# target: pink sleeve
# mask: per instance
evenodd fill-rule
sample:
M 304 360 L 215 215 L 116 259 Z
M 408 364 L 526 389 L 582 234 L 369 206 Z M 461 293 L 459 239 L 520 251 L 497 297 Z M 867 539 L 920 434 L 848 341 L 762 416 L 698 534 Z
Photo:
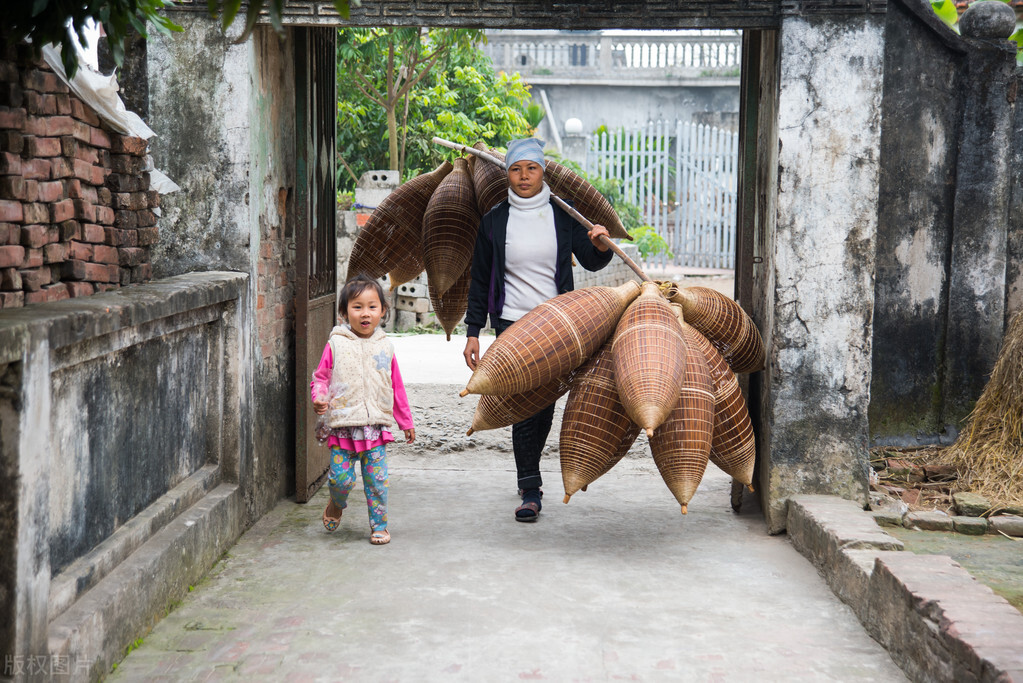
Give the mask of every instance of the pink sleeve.
M 392 371 L 392 385 L 394 397 L 392 410 L 394 418 L 400 429 L 405 430 L 414 428 L 411 412 L 403 381 L 397 363 L 396 356 L 392 356 L 391 373 Z
M 326 398 L 329 391 L 329 385 L 332 372 L 333 359 L 329 342 L 325 347 L 318 366 L 314 372 L 310 384 L 311 398 L 315 401 L 317 397 Z

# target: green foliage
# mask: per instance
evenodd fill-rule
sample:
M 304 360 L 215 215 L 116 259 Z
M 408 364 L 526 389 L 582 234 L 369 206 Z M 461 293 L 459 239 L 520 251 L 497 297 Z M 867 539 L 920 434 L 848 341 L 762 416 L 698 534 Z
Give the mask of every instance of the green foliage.
M 490 62 L 476 47 L 483 38 L 482 32 L 458 29 L 434 29 L 412 35 L 399 33 L 417 29 L 343 29 L 338 32 L 338 188 L 351 189 L 360 175 L 368 170 L 392 167 L 391 150 L 398 148 L 398 167 L 406 180 L 458 155 L 455 151 L 433 145 L 431 140 L 435 135 L 469 147 L 480 140 L 491 146 L 503 146 L 508 140 L 528 134 L 531 126 L 525 115 L 530 98 L 528 87 L 518 74 L 495 73 Z M 388 64 L 411 64 L 431 64 L 416 80 L 406 68 L 406 91 L 389 104 L 386 97 Z M 398 145 L 391 146 L 387 106 L 391 106 Z
M 545 111 L 537 102 L 531 102 L 525 107 L 524 116 L 532 130 L 534 132 L 546 115 Z
M 656 231 L 651 225 L 642 225 L 629 231 L 641 255 L 643 260 L 649 260 L 652 256 L 664 255 L 670 258 L 673 256 L 668 244 Z

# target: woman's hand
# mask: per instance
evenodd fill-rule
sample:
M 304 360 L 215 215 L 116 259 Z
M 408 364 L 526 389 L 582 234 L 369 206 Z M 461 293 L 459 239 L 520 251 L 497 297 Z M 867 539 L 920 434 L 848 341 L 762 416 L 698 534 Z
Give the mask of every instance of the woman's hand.
M 588 231 L 587 235 L 593 244 L 599 251 L 604 252 L 608 250 L 609 248 L 600 237 L 603 236 L 610 238 L 608 230 L 603 225 L 595 225 L 592 230 Z
M 314 400 L 313 403 L 314 411 L 317 415 L 321 415 L 325 413 L 327 409 L 328 405 L 327 401 L 318 401 Z
M 415 428 L 411 429 L 407 429 L 403 430 L 406 442 L 410 444 L 414 442 L 415 438 Z
M 467 367 L 471 370 L 475 371 L 479 358 L 479 341 L 478 337 L 468 337 L 463 354 Z

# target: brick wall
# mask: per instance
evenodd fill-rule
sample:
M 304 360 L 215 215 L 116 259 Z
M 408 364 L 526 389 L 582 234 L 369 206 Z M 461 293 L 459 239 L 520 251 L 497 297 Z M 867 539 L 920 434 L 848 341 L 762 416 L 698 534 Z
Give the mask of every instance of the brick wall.
M 158 238 L 154 210 L 159 204 L 159 194 L 149 189 L 149 175 L 145 171 L 146 140 L 122 135 L 107 128 L 90 107 L 78 99 L 45 63 L 34 60 L 27 45 L 10 46 L 0 43 L 0 309 L 85 295 L 151 279 L 150 247 Z

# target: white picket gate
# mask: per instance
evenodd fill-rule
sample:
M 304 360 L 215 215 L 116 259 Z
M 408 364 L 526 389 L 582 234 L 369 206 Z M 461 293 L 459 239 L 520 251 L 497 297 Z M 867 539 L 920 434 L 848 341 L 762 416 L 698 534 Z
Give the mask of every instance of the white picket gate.
M 664 266 L 670 263 L 682 266 L 729 269 L 734 268 L 738 134 L 714 127 L 677 121 L 673 125 L 669 122 L 653 122 L 638 130 L 591 136 L 585 171 L 603 179 L 617 177 L 628 201 L 639 206 L 644 219 L 668 244 L 673 257 L 658 256 L 651 259 L 651 265 Z

